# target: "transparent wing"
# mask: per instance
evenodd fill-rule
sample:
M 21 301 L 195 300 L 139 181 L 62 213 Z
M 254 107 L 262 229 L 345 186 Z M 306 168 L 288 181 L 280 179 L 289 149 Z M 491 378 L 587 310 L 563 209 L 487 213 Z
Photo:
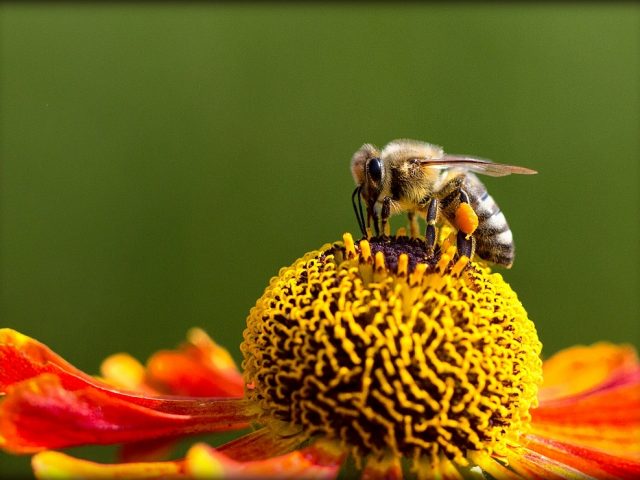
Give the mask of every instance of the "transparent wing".
M 443 168 L 452 168 L 457 167 L 482 174 L 498 177 L 513 174 L 524 174 L 528 175 L 537 173 L 537 171 L 523 167 L 518 166 L 495 163 L 489 160 L 475 157 L 456 155 L 449 155 L 445 154 L 441 159 L 427 159 L 421 160 L 421 164 L 426 167 Z

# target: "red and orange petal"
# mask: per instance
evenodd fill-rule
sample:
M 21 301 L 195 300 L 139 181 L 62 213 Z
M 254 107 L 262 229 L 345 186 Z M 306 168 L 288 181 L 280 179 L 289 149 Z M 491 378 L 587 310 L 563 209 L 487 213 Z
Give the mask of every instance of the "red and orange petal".
M 4 328 L 0 330 L 0 378 L 0 394 L 5 393 L 10 386 L 16 383 L 36 376 L 45 373 L 59 374 L 63 372 L 79 378 L 90 379 L 91 377 L 73 366 L 43 344 L 12 329 Z
M 531 433 L 526 436 L 526 451 L 519 461 L 523 464 L 544 465 L 546 459 L 550 461 L 550 469 L 554 462 L 599 479 L 631 479 L 640 478 L 640 364 L 634 351 L 629 347 L 601 343 L 590 347 L 575 347 L 564 351 L 551 358 L 544 366 L 545 380 L 541 389 L 539 407 L 533 410 Z
M 78 459 L 56 452 L 44 452 L 34 456 L 32 463 L 36 476 L 41 479 L 58 478 L 98 478 L 103 479 L 134 478 L 138 479 L 155 478 L 212 478 L 235 479 L 270 479 L 275 478 L 288 479 L 334 479 L 337 475 L 343 459 L 343 455 L 331 447 L 317 444 L 301 450 L 263 460 L 241 462 L 231 459 L 226 455 L 204 444 L 199 443 L 190 448 L 184 460 L 171 462 L 135 463 L 107 465 Z
M 63 479 L 67 478 L 88 479 L 156 479 L 160 478 L 168 480 L 172 479 L 185 478 L 184 462 L 160 462 L 116 464 L 108 465 L 75 458 L 59 452 L 49 451 L 35 455 L 32 460 L 32 467 L 37 479 Z
M 187 333 L 187 341 L 178 350 L 172 351 L 167 350 L 156 353 L 149 359 L 147 369 L 147 382 L 154 387 L 163 391 L 178 395 L 202 396 L 242 397 L 244 393 L 244 382 L 242 376 L 228 351 L 215 343 L 203 330 L 194 328 Z
M 121 388 L 147 393 L 160 393 L 176 395 L 203 397 L 242 397 L 244 393 L 244 382 L 241 374 L 227 350 L 217 344 L 202 329 L 194 328 L 187 333 L 187 341 L 175 350 L 163 350 L 156 353 L 148 360 L 146 368 L 139 362 L 127 354 L 121 353 L 110 356 L 101 364 L 101 372 L 104 380 Z
M 105 389 L 89 383 L 70 385 L 55 375 L 44 374 L 9 387 L 6 398 L 0 403 L 0 446 L 8 451 L 24 453 L 84 444 L 109 444 L 160 438 L 181 436 L 189 434 L 244 428 L 254 416 L 253 410 L 243 399 L 186 399 L 166 397 L 136 397 Z
M 253 409 L 241 398 L 210 398 L 168 397 L 121 390 L 81 372 L 42 344 L 11 329 L 1 329 L 0 334 L 0 388 L 5 397 L 0 401 L 0 447 L 13 452 L 33 452 L 45 449 L 85 444 L 107 444 L 179 436 L 194 433 L 244 428 L 254 416 Z
M 605 386 L 629 375 L 637 374 L 639 361 L 636 353 L 632 346 L 624 345 L 616 345 L 604 342 L 600 342 L 591 346 L 576 346 L 568 348 L 557 353 L 543 363 L 543 376 L 544 382 L 539 394 L 539 402 L 542 403 L 569 397 L 570 398 L 582 392 L 588 392 L 596 388 Z

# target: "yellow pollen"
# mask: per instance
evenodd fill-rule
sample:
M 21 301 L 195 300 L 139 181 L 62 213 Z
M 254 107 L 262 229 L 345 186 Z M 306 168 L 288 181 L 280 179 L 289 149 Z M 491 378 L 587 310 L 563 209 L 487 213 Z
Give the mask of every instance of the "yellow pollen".
M 443 250 L 441 243 L 430 258 L 422 240 L 405 237 L 373 238 L 355 243 L 351 235 L 345 234 L 342 243 L 327 245 L 304 256 L 274 278 L 249 314 L 242 347 L 245 381 L 254 386 L 245 393 L 261 410 L 261 423 L 283 434 L 298 431 L 302 438 L 323 438 L 338 442 L 359 461 L 367 457 L 372 469 L 380 459 L 393 463 L 407 457 L 418 472 L 424 473 L 443 465 L 466 465 L 467 459 L 505 453 L 507 444 L 526 431 L 541 378 L 540 346 L 534 326 L 516 296 L 500 275 L 463 257 L 454 261 L 456 250 L 453 244 Z

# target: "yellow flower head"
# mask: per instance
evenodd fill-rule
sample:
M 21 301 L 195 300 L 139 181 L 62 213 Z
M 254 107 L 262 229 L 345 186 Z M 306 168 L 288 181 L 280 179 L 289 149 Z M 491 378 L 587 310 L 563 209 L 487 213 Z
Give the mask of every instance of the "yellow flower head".
M 261 422 L 278 431 L 337 440 L 358 459 L 371 455 L 375 458 L 410 457 L 417 469 L 421 464 L 434 466 L 443 456 L 462 466 L 471 452 L 502 455 L 508 442 L 526 431 L 541 378 L 540 344 L 534 326 L 512 289 L 498 275 L 475 263 L 450 265 L 450 253 L 428 255 L 421 240 L 406 238 L 362 240 L 357 246 L 347 233 L 343 243 L 330 244 L 308 254 L 279 272 L 250 313 L 241 348 L 244 355 L 244 377 L 250 388 L 246 395 L 261 408 Z

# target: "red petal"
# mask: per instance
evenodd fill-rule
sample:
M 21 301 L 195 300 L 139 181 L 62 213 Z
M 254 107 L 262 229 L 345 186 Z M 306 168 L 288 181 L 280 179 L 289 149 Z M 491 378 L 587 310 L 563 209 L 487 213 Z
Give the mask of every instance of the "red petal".
M 215 343 L 203 330 L 195 328 L 189 331 L 187 335 L 187 342 L 176 351 L 161 351 L 152 356 L 148 363 L 148 375 L 149 383 L 162 386 L 168 391 L 174 394 L 196 396 L 218 396 L 241 397 L 244 393 L 244 383 L 242 376 L 228 351 Z
M 259 460 L 287 453 L 295 449 L 300 444 L 303 439 L 296 435 L 281 436 L 267 428 L 262 428 L 223 445 L 217 448 L 218 451 L 223 453 L 228 457 L 237 461 Z
M 164 350 L 156 353 L 148 360 L 146 368 L 126 354 L 116 354 L 106 359 L 101 366 L 102 375 L 110 382 L 121 387 L 145 393 L 157 392 L 176 395 L 212 397 L 242 397 L 244 393 L 244 383 L 242 376 L 228 351 L 217 344 L 201 329 L 194 328 L 187 333 L 187 341 L 176 350 Z
M 26 379 L 31 378 L 43 373 L 57 373 L 61 371 L 69 372 L 76 376 L 88 379 L 92 378 L 74 367 L 41 343 L 12 329 L 5 328 L 0 330 L 0 366 L 0 393 L 5 393 L 9 386 Z
M 619 355 L 616 368 L 610 369 L 611 378 L 600 379 L 597 385 L 592 385 L 589 389 L 578 391 L 572 395 L 544 401 L 539 408 L 532 410 L 532 433 L 541 438 L 551 439 L 578 447 L 612 453 L 617 457 L 638 458 L 640 450 L 640 366 L 627 355 Z
M 191 399 L 135 396 L 109 389 L 77 377 L 44 374 L 10 387 L 6 397 L 0 404 L 0 445 L 5 449 L 16 452 L 31 452 L 47 449 L 86 444 L 109 444 L 246 427 L 247 423 L 253 416 L 253 411 L 243 399 Z
M 335 479 L 342 463 L 343 454 L 335 451 L 330 451 L 315 445 L 304 449 L 280 456 L 258 461 L 240 462 L 235 461 L 205 444 L 196 444 L 188 451 L 185 461 L 186 471 L 190 476 L 198 478 L 245 479 L 308 479 Z
M 589 480 L 588 476 L 568 466 L 551 459 L 531 450 L 523 448 L 518 448 L 518 452 L 512 452 L 508 455 L 509 467 L 516 472 L 523 478 L 529 480 Z
M 539 437 L 532 435 L 527 435 L 527 448 L 586 474 L 602 480 L 635 480 L 640 478 L 640 462 L 629 458 L 622 458 L 599 451 Z

